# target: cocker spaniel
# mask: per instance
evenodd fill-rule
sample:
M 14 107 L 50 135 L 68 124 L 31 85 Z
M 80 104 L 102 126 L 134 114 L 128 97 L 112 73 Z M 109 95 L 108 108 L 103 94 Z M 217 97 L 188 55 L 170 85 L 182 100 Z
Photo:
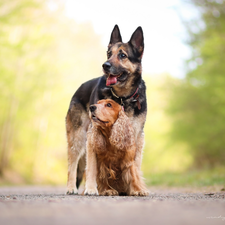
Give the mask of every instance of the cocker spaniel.
M 111 99 L 97 101 L 98 103 L 90 106 L 89 116 L 90 116 L 92 122 L 89 127 L 87 134 L 87 156 L 86 179 L 85 195 L 103 195 L 107 196 L 118 195 L 145 196 L 149 194 L 137 167 L 135 163 L 136 145 L 135 143 L 134 130 L 128 118 L 123 110 L 123 107 Z

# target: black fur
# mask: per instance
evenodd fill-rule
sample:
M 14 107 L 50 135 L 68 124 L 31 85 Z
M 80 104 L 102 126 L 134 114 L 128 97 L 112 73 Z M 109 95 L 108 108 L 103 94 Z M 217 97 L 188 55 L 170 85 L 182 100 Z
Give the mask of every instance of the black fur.
M 101 77 L 96 78 L 86 82 L 80 86 L 80 87 L 75 93 L 71 101 L 69 111 L 76 104 L 80 103 L 83 107 L 87 113 L 89 109 L 89 105 L 96 104 L 98 100 L 105 99 L 112 99 L 118 103 L 120 104 L 121 103 L 120 99 L 119 99 L 114 96 L 113 95 L 111 91 L 111 87 L 106 86 L 106 80 L 105 76 L 101 76 Z M 124 105 L 124 109 L 126 113 L 134 112 L 134 116 L 138 116 L 139 115 L 147 110 L 146 95 L 146 88 L 145 83 L 140 77 L 139 81 L 136 81 L 133 86 L 134 86 L 136 90 L 138 88 L 139 101 L 142 109 L 138 109 L 137 101 L 136 101 L 132 98 L 127 98 L 123 99 Z

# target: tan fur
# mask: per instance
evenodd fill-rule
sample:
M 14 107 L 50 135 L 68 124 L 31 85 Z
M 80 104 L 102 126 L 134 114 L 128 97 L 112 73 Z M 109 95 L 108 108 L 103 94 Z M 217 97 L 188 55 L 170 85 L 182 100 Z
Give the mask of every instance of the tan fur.
M 141 196 L 148 195 L 148 192 L 141 177 L 138 169 L 135 163 L 135 158 L 137 151 L 135 139 L 135 133 L 129 119 L 120 106 L 112 100 L 100 100 L 95 106 L 97 107 L 96 111 L 89 115 L 95 117 L 90 126 L 87 135 L 87 159 L 86 182 L 85 194 L 92 195 L 98 195 L 98 191 L 100 195 L 117 195 L 121 193 L 125 193 L 128 195 L 139 195 Z M 106 103 L 110 103 L 113 107 L 108 107 Z
M 77 170 L 79 160 L 85 158 L 85 154 L 86 148 L 85 150 L 86 136 L 86 131 L 85 126 L 81 126 L 76 130 L 73 129 L 73 125 L 69 113 L 66 118 L 67 135 L 68 147 L 68 172 L 67 193 L 70 194 L 77 194 L 78 192 L 76 186 Z M 89 121 L 90 121 L 86 114 L 82 114 L 81 117 L 81 124 L 85 124 Z M 84 161 L 83 159 L 82 162 Z
M 86 176 L 86 187 L 88 187 L 88 194 L 91 195 L 98 195 L 97 184 L 96 180 L 97 174 L 97 161 L 96 154 L 91 145 L 94 140 L 89 140 L 91 141 L 87 141 L 87 157 Z M 104 146 L 104 140 L 99 139 L 98 145 L 96 145 L 97 148 L 103 146 Z M 88 138 L 92 139 L 93 137 L 90 133 L 91 128 L 89 128 L 89 130 L 87 134 Z M 85 189 L 85 194 L 87 194 L 86 190 Z M 95 132 L 94 130 L 93 132 Z
M 136 151 L 135 162 L 141 174 L 142 155 L 143 153 L 144 143 L 145 145 L 144 137 L 144 133 L 143 129 L 146 117 L 146 116 L 144 113 L 137 117 L 132 116 L 134 115 L 128 115 L 129 118 L 131 122 L 133 128 L 135 132 L 135 138 L 137 149 Z
M 119 45 L 122 43 L 118 43 L 114 45 L 111 50 L 112 51 L 112 55 L 110 59 L 108 59 L 109 61 L 115 65 L 120 65 L 124 68 L 130 73 L 132 74 L 136 71 L 137 67 L 137 65 L 132 63 L 128 58 L 126 58 L 123 60 L 122 61 L 118 59 L 118 55 L 121 51 L 126 55 L 128 55 L 128 49 L 130 49 L 126 46 L 129 44 L 124 44 L 118 48 L 118 44 Z

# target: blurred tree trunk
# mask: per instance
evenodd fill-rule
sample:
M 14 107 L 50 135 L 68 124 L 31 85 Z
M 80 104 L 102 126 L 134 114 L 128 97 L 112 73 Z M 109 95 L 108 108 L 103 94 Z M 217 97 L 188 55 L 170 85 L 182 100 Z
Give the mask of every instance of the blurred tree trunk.
M 17 100 L 16 102 L 15 98 L 11 98 L 13 99 L 9 100 L 9 106 L 10 108 L 8 112 L 6 113 L 8 114 L 4 122 L 3 123 L 1 131 L 1 137 L 0 144 L 1 148 L 0 155 L 0 175 L 3 175 L 4 171 L 5 168 L 7 167 L 10 153 L 12 149 L 13 134 L 14 132 L 13 123 L 13 119 L 16 115 L 18 106 Z

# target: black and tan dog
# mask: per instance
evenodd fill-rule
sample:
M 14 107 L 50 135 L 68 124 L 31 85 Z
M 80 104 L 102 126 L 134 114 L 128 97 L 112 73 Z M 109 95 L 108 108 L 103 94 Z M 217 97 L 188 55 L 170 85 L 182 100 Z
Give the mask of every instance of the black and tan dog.
M 147 109 L 146 98 L 146 89 L 144 81 L 142 79 L 142 67 L 141 63 L 144 47 L 144 41 L 142 28 L 138 27 L 132 35 L 130 41 L 127 43 L 123 43 L 118 26 L 116 25 L 112 32 L 110 42 L 108 46 L 107 57 L 107 61 L 102 65 L 103 69 L 104 75 L 89 81 L 81 85 L 72 98 L 66 118 L 66 123 L 68 146 L 68 171 L 67 194 L 77 194 L 77 189 L 81 183 L 86 164 L 86 147 L 87 131 L 90 121 L 88 114 L 89 106 L 98 102 L 98 100 L 105 99 L 112 99 L 122 105 L 127 116 L 128 116 L 135 131 L 135 140 L 137 148 L 135 159 L 136 166 L 140 172 L 142 157 L 142 151 L 144 144 L 144 135 L 143 130 L 146 118 Z M 86 186 L 86 194 L 92 195 L 97 194 L 97 190 Z

